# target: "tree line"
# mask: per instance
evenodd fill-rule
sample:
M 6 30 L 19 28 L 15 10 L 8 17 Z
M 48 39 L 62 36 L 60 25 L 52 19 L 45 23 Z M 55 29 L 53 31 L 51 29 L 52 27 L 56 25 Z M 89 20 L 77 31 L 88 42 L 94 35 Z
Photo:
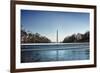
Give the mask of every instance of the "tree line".
M 21 43 L 51 43 L 52 41 L 48 38 L 45 36 L 40 35 L 39 33 L 33 33 L 24 31 L 26 30 L 21 30 Z M 65 37 L 63 41 L 60 43 L 67 43 L 80 42 L 89 42 L 89 36 L 90 34 L 88 30 L 86 33 L 82 34 L 81 33 L 73 34 L 70 36 Z
M 67 43 L 76 42 L 89 42 L 89 38 L 90 34 L 88 30 L 86 33 L 82 34 L 81 33 L 70 35 L 72 36 L 68 36 L 64 38 L 63 43 Z
M 51 41 L 51 40 L 44 36 L 42 36 L 38 33 L 33 33 L 29 32 L 29 33 L 24 30 L 21 30 L 21 43 L 50 43 Z

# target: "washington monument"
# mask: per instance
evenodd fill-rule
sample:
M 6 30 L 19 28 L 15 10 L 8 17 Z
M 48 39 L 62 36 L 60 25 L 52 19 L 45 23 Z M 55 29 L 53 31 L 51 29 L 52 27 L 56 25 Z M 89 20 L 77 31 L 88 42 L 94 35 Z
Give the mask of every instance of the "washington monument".
M 56 39 L 58 44 L 58 28 L 57 30 L 57 38 Z

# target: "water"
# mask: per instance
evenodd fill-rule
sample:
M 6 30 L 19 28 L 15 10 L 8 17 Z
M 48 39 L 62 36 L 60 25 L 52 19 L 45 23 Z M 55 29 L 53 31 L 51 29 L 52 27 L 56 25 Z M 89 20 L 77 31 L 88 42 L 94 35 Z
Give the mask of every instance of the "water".
M 21 45 L 21 61 L 22 63 L 33 62 L 42 62 L 57 61 L 65 61 L 80 60 L 88 60 L 89 58 L 89 52 L 90 54 L 89 49 L 89 43 L 68 43 L 64 44 L 32 44 L 34 45 L 27 44 Z

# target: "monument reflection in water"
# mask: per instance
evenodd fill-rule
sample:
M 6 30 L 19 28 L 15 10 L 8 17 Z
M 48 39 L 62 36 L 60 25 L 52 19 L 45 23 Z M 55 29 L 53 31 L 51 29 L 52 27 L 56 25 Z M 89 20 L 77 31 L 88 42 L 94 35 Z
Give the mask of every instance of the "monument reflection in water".
M 55 43 L 43 44 L 44 43 L 40 44 L 22 44 L 21 47 L 21 61 L 22 63 L 33 62 L 43 62 L 58 61 L 65 61 L 80 60 L 88 60 L 89 58 L 89 52 L 90 54 L 89 49 L 89 43 L 57 43 L 53 44 Z

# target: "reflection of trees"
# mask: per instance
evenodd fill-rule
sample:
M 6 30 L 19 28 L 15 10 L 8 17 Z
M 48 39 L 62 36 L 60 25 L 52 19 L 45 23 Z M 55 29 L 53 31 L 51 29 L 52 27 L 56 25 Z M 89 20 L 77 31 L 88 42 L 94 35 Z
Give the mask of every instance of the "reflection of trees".
M 47 43 L 51 42 L 47 37 L 43 36 L 42 36 L 38 33 L 32 34 L 34 33 L 29 32 L 29 33 L 24 30 L 21 30 L 21 43 Z
M 83 34 L 77 33 L 79 34 L 74 34 L 70 36 L 65 37 L 63 41 L 63 43 L 78 42 L 89 42 L 89 37 L 90 35 L 88 30 L 87 32 Z

